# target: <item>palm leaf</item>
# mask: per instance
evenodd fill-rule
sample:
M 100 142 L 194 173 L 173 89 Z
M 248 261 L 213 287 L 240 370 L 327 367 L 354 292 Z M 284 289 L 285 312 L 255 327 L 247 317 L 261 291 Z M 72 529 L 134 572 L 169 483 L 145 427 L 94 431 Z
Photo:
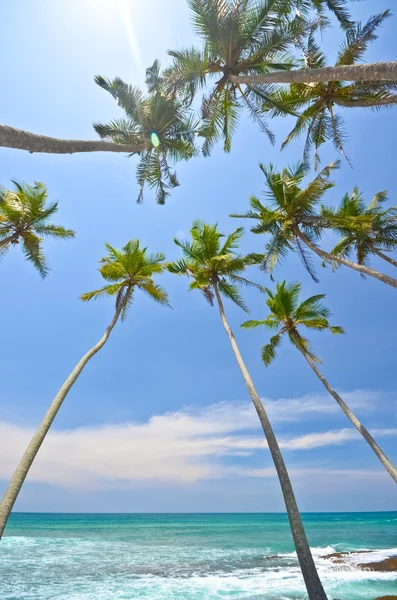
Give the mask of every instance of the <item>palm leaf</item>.
M 277 354 L 277 349 L 281 342 L 282 335 L 278 334 L 271 338 L 269 344 L 263 346 L 261 350 L 261 356 L 264 363 L 267 366 L 276 358 Z

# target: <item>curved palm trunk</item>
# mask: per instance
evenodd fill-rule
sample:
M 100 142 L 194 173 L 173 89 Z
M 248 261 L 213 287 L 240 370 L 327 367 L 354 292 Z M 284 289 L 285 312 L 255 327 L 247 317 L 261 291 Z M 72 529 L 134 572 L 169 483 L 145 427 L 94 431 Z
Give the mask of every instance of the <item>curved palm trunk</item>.
M 377 107 L 382 106 L 390 106 L 397 103 L 397 97 L 390 98 L 384 98 L 369 100 L 345 100 L 337 98 L 333 98 L 333 102 L 337 105 L 348 108 L 360 107 L 365 108 Z
M 123 301 L 117 309 L 111 322 L 101 339 L 83 356 L 64 383 L 46 413 L 40 425 L 33 436 L 20 461 L 11 479 L 0 503 L 0 540 L 12 509 L 27 475 L 40 448 L 64 400 L 86 365 L 93 356 L 102 348 L 109 338 L 110 334 L 117 322 L 124 304 Z
M 396 267 L 397 267 L 397 261 L 394 260 L 380 251 L 376 249 L 373 249 L 373 252 L 378 256 L 389 263 Z
M 306 68 L 298 70 L 286 71 L 280 71 L 258 75 L 230 76 L 230 80 L 234 83 L 239 84 L 246 84 L 253 85 L 258 84 L 283 83 L 287 84 L 302 83 L 314 83 L 334 81 L 397 81 L 397 61 L 393 62 L 382 62 L 366 64 L 340 65 L 315 69 Z
M 326 261 L 341 264 L 357 271 L 361 273 L 375 278 L 390 286 L 397 288 L 397 280 L 389 276 L 364 265 L 359 264 L 342 257 L 331 254 L 321 249 L 310 241 L 298 228 L 296 235 L 315 253 Z
M 287 470 L 277 441 L 264 407 L 257 393 L 252 380 L 242 358 L 233 333 L 227 321 L 219 291 L 215 282 L 214 290 L 218 304 L 221 320 L 228 336 L 237 362 L 262 426 L 277 473 L 280 483 L 289 520 L 295 546 L 302 573 L 310 600 L 328 600 L 318 575 L 306 536 L 301 518 Z
M 328 382 L 316 366 L 314 362 L 308 354 L 298 345 L 299 349 L 314 372 L 327 390 L 339 405 L 345 414 L 354 426 L 361 434 L 395 482 L 397 484 L 397 470 L 379 446 L 371 435 L 345 403 L 335 390 L 330 386 Z
M 146 144 L 129 145 L 119 144 L 98 140 L 66 140 L 35 134 L 29 132 L 4 125 L 0 125 L 0 146 L 3 147 L 26 150 L 32 153 L 38 152 L 43 153 L 68 154 L 90 152 L 106 151 L 120 153 L 133 153 L 140 152 L 146 149 Z

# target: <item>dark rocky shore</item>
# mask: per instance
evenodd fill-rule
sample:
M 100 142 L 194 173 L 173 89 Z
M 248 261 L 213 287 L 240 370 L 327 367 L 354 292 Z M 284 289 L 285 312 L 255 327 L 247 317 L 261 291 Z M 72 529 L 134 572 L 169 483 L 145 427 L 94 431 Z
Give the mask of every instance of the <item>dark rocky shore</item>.
M 397 556 L 393 556 L 380 561 L 364 562 L 366 563 L 354 562 L 355 566 L 365 571 L 390 572 L 397 572 Z M 345 557 L 354 558 L 355 554 L 358 558 L 364 554 L 371 554 L 373 551 L 361 551 L 359 552 L 337 552 L 322 556 L 321 559 L 331 560 L 333 563 L 341 565 L 346 564 L 346 565 L 350 564 Z M 379 597 L 373 600 L 397 600 L 397 594 L 392 596 L 385 596 Z
M 384 572 L 397 572 L 397 556 L 392 557 L 379 561 L 360 563 L 355 563 L 356 566 L 362 570 Z M 362 551 L 358 552 L 337 552 L 320 557 L 323 559 L 329 559 L 336 564 L 348 564 L 344 557 L 353 557 L 356 555 L 369 554 L 373 551 Z M 380 600 L 397 599 L 397 596 L 392 597 L 385 597 Z

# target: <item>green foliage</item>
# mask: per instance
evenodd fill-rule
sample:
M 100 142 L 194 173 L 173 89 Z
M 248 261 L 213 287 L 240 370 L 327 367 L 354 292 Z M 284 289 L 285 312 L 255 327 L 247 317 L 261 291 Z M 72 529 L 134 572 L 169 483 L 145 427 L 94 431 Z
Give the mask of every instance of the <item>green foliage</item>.
M 229 299 L 245 311 L 249 312 L 238 289 L 244 286 L 252 286 L 262 289 L 259 285 L 247 279 L 243 275 L 247 265 L 251 264 L 249 259 L 235 252 L 239 245 L 240 240 L 243 234 L 243 228 L 239 228 L 227 236 L 219 232 L 216 225 L 210 225 L 197 220 L 190 231 L 191 237 L 190 241 L 174 239 L 176 245 L 181 248 L 183 257 L 181 260 L 167 264 L 167 269 L 172 273 L 191 277 L 190 290 L 196 289 L 200 290 L 208 302 L 213 306 L 216 287 L 220 294 Z
M 311 18 L 313 9 L 315 12 L 317 17 L 316 21 L 322 29 L 330 23 L 326 13 L 331 12 L 339 22 L 340 26 L 345 30 L 349 30 L 354 25 L 347 7 L 349 0 L 281 0 L 281 10 L 284 10 L 287 15 L 289 12 L 294 11 L 308 20 Z
M 146 248 L 141 248 L 139 240 L 131 240 L 120 250 L 116 249 L 107 243 L 108 255 L 101 259 L 99 271 L 102 277 L 107 283 L 102 288 L 83 294 L 80 299 L 87 301 L 107 296 L 116 296 L 116 309 L 123 303 L 121 315 L 123 321 L 132 303 L 133 303 L 135 288 L 140 289 L 161 305 L 169 306 L 167 292 L 154 281 L 154 277 L 164 272 L 164 263 L 165 257 L 162 253 L 148 254 Z
M 319 148 L 330 139 L 339 152 L 348 160 L 344 150 L 346 133 L 341 115 L 335 112 L 335 107 L 366 107 L 376 110 L 382 107 L 391 106 L 397 102 L 397 84 L 392 82 L 373 82 L 361 81 L 349 82 L 333 81 L 326 83 L 295 84 L 277 89 L 271 97 L 275 104 L 287 109 L 289 111 L 270 106 L 269 102 L 265 102 L 262 107 L 263 111 L 271 117 L 301 111 L 292 130 L 282 144 L 282 149 L 294 139 L 304 133 L 306 137 L 304 148 L 304 160 L 307 161 L 313 150 L 315 169 L 320 161 Z M 357 23 L 347 27 L 346 37 L 338 54 L 336 66 L 355 64 L 362 59 L 369 43 L 377 38 L 376 30 L 390 15 L 390 11 L 387 10 L 370 18 L 366 24 Z M 306 44 L 302 48 L 304 56 L 299 65 L 313 69 L 326 67 L 326 56 L 316 41 L 315 34 L 319 24 L 315 23 L 310 30 Z M 330 8 L 333 3 L 336 10 L 338 2 L 330 2 L 314 2 L 320 8 L 327 4 Z M 339 2 L 342 11 L 344 2 Z
M 250 320 L 242 324 L 243 328 L 251 329 L 260 326 L 273 330 L 278 330 L 276 335 L 272 336 L 269 343 L 263 346 L 261 352 L 263 361 L 267 367 L 277 356 L 277 350 L 284 334 L 287 334 L 291 343 L 315 362 L 322 362 L 312 353 L 309 340 L 301 335 L 300 330 L 303 327 L 314 330 L 321 331 L 327 330 L 334 334 L 344 334 L 343 329 L 339 326 L 330 326 L 328 319 L 331 312 L 320 302 L 326 297 L 322 295 L 316 295 L 308 298 L 299 304 L 299 297 L 301 289 L 301 283 L 294 283 L 288 284 L 284 281 L 277 284 L 275 294 L 267 289 L 267 304 L 271 312 L 265 320 L 259 321 Z
M 300 231 L 312 242 L 318 241 L 326 224 L 317 210 L 318 204 L 324 193 L 335 185 L 329 179 L 330 174 L 341 164 L 337 161 L 326 166 L 304 189 L 301 185 L 309 170 L 307 163 L 301 162 L 294 166 L 286 168 L 278 173 L 271 164 L 267 167 L 260 165 L 266 181 L 265 199 L 266 205 L 255 197 L 251 197 L 250 202 L 251 209 L 242 215 L 234 214 L 230 216 L 237 218 L 247 218 L 256 220 L 257 224 L 250 228 L 252 232 L 258 234 L 269 234 L 270 238 L 265 247 L 265 253 L 261 258 L 263 270 L 272 273 L 281 260 L 285 258 L 289 251 L 297 251 L 305 267 L 315 281 L 317 280 L 310 256 L 307 252 L 299 236 Z
M 356 186 L 351 195 L 347 194 L 343 197 L 340 206 L 336 209 L 322 206 L 322 215 L 329 223 L 330 227 L 340 233 L 343 237 L 333 250 L 333 254 L 347 258 L 354 252 L 358 264 L 367 264 L 370 256 L 379 252 L 389 252 L 397 248 L 397 206 L 385 209 L 384 204 L 387 199 L 387 191 L 382 191 L 376 194 L 369 205 L 367 206 L 359 190 Z
M 43 278 L 48 274 L 49 270 L 42 248 L 43 237 L 50 237 L 60 239 L 66 239 L 75 237 L 75 232 L 58 225 L 51 223 L 50 219 L 58 211 L 58 203 L 48 203 L 48 192 L 46 186 L 40 182 L 36 182 L 32 185 L 21 184 L 14 181 L 15 191 L 4 188 L 0 189 L 0 256 L 5 254 L 12 246 L 21 243 L 23 252 L 27 260 L 31 262 Z
M 111 94 L 125 113 L 124 118 L 114 120 L 106 124 L 95 123 L 94 128 L 101 138 L 115 143 L 139 145 L 143 144 L 147 147 L 139 153 L 140 159 L 137 169 L 137 180 L 140 188 L 137 203 L 143 202 L 143 193 L 145 184 L 156 191 L 157 204 L 164 204 L 172 188 L 179 185 L 176 173 L 169 167 L 169 161 L 175 162 L 192 158 L 197 152 L 195 145 L 195 135 L 198 125 L 191 109 L 174 95 L 166 93 L 163 86 L 163 80 L 159 61 L 155 62 L 147 71 L 147 83 L 150 95 L 145 96 L 139 88 L 129 85 L 119 78 L 109 80 L 97 75 L 95 79 L 96 83 Z M 158 145 L 153 144 L 154 136 Z
M 301 20 L 287 20 L 280 10 L 280 0 L 188 0 L 192 15 L 195 32 L 201 39 L 203 44 L 201 49 L 191 48 L 169 52 L 174 61 L 165 74 L 166 84 L 170 90 L 180 89 L 183 96 L 192 98 L 200 89 L 207 88 L 208 93 L 204 95 L 201 106 L 203 123 L 199 133 L 205 138 L 203 153 L 208 155 L 213 144 L 222 139 L 225 151 L 230 152 L 232 139 L 242 110 L 247 109 L 252 118 L 274 143 L 274 137 L 263 117 L 261 108 L 263 104 L 281 111 L 288 112 L 288 108 L 275 100 L 277 87 L 266 85 L 242 86 L 233 84 L 229 78 L 234 75 L 259 75 L 277 70 L 289 69 L 293 66 L 292 59 L 287 52 L 298 36 L 303 34 L 304 28 Z

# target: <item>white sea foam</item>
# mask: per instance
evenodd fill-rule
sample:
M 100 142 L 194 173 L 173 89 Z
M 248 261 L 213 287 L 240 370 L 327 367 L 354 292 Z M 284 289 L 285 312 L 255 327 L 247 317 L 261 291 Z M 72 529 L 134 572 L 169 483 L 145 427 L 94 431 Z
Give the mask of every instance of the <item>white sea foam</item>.
M 202 548 L 197 555 L 197 547 L 146 546 L 143 553 L 141 544 L 119 540 L 115 543 L 104 538 L 39 538 L 14 536 L 4 538 L 1 549 L 0 566 L 7 575 L 2 582 L 0 600 L 65 600 L 207 600 L 306 600 L 306 592 L 295 553 L 285 553 L 269 558 L 275 552 L 268 548 L 258 556 L 249 548 Z M 377 549 L 367 554 L 363 547 L 344 557 L 342 565 L 323 557 L 341 550 L 339 543 L 336 548 L 332 546 L 311 548 L 322 581 L 330 599 L 365 600 L 392 592 L 397 586 L 397 573 L 385 573 L 360 570 L 358 564 L 379 561 L 397 554 L 397 548 Z
M 397 557 L 397 548 L 391 548 L 389 549 L 383 549 L 373 550 L 369 551 L 364 549 L 362 552 L 358 551 L 354 551 L 350 554 L 343 557 L 344 561 L 348 563 L 357 564 L 362 564 L 366 563 L 379 562 L 395 556 Z

